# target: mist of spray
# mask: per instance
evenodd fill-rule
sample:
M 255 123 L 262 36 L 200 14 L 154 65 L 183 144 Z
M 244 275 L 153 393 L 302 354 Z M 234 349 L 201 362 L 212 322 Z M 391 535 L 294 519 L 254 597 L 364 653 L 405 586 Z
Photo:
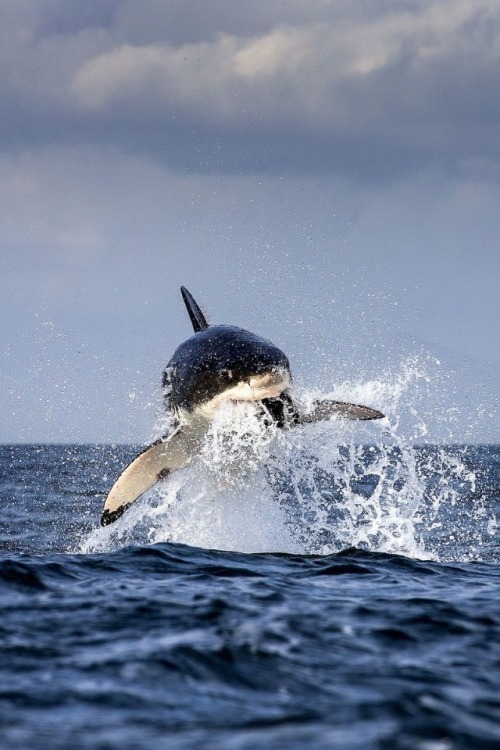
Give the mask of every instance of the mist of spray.
M 398 371 L 375 381 L 343 383 L 334 393 L 303 392 L 299 394 L 304 406 L 319 395 L 370 404 L 388 415 L 379 422 L 360 423 L 337 420 L 284 430 L 264 425 L 252 403 L 230 403 L 221 408 L 207 434 L 200 454 L 187 468 L 174 474 L 134 505 L 116 524 L 93 532 L 82 544 L 81 552 L 107 551 L 131 544 L 174 542 L 209 548 L 247 552 L 284 552 L 298 554 L 328 554 L 352 547 L 422 558 L 447 559 L 481 558 L 481 548 L 496 530 L 496 520 L 478 497 L 470 511 L 477 476 L 467 466 L 463 448 L 431 446 L 416 448 L 414 444 L 426 436 L 426 424 L 415 405 L 430 383 L 427 362 L 413 358 L 403 363 Z M 410 429 L 401 430 L 400 417 L 403 412 L 414 416 Z

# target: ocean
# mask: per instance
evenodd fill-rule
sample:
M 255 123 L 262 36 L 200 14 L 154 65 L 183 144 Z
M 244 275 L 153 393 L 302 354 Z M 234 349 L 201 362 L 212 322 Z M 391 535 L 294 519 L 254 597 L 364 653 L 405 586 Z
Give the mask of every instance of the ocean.
M 235 448 L 224 430 L 215 431 L 199 460 L 141 499 L 114 526 L 98 527 L 104 495 L 138 447 L 87 445 L 5 445 L 0 447 L 0 746 L 5 750 L 40 748 L 84 750 L 191 748 L 239 750 L 270 749 L 497 750 L 500 746 L 500 545 L 498 529 L 500 490 L 500 446 L 408 445 L 388 440 L 341 441 L 321 427 L 257 439 L 251 429 L 244 429 Z

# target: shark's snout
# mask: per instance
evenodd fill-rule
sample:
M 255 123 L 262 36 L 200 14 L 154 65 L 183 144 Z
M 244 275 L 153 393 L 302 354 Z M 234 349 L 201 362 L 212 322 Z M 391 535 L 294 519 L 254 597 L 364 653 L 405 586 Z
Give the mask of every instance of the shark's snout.
M 267 398 L 274 398 L 280 395 L 286 389 L 290 386 L 290 377 L 289 372 L 277 370 L 257 375 L 250 377 L 249 381 L 249 385 L 253 395 L 252 400 L 261 400 Z

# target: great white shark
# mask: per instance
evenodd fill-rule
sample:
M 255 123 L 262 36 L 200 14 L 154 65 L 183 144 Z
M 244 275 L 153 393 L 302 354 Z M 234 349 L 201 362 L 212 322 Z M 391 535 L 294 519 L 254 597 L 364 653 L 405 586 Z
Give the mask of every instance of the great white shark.
M 329 419 L 332 415 L 351 420 L 375 420 L 384 416 L 381 412 L 365 406 L 331 400 L 316 400 L 306 412 L 292 393 L 292 378 L 288 358 L 280 349 L 269 341 L 244 329 L 227 325 L 209 325 L 199 306 L 186 288 L 180 288 L 195 333 L 177 348 L 164 371 L 162 381 L 165 407 L 172 420 L 172 428 L 170 432 L 144 449 L 124 470 L 111 489 L 105 501 L 100 523 L 105 526 L 114 522 L 144 493 L 175 470 L 186 466 L 199 451 L 204 437 L 217 410 L 223 402 L 234 401 L 258 402 L 265 425 L 275 423 L 280 429 Z

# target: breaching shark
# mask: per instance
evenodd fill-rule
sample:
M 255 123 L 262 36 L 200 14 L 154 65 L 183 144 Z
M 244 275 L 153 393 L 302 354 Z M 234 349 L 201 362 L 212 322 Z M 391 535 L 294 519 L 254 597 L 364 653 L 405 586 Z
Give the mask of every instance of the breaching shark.
M 147 447 L 128 465 L 112 487 L 105 501 L 101 519 L 102 526 L 113 523 L 144 493 L 175 470 L 186 466 L 200 450 L 204 437 L 219 406 L 228 401 L 244 401 L 257 402 L 265 425 L 275 423 L 280 429 L 329 419 L 335 415 L 346 419 L 367 420 L 380 419 L 384 416 L 380 411 L 364 406 L 332 400 L 316 400 L 306 412 L 292 393 L 292 378 L 288 358 L 279 348 L 267 340 L 242 328 L 226 325 L 209 325 L 199 306 L 186 288 L 181 286 L 181 293 L 193 326 L 194 334 L 177 348 L 164 371 L 162 380 L 165 408 L 173 420 L 170 432 Z

